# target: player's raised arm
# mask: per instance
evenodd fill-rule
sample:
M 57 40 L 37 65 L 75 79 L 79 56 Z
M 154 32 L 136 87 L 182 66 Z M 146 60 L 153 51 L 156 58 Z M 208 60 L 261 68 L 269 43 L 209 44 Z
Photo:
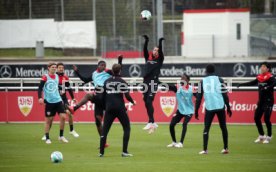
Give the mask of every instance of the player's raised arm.
M 162 41 L 166 40 L 164 38 L 160 38 L 159 41 L 158 49 L 159 47 L 158 52 L 159 56 L 159 60 L 163 62 L 164 58 L 163 50 L 162 47 L 163 49 L 162 42 Z
M 75 65 L 73 65 L 73 69 L 76 75 L 85 83 L 91 82 L 92 80 L 92 75 L 88 76 L 90 77 L 85 77 L 81 75 L 78 69 Z
M 123 55 L 119 55 L 118 58 L 118 64 L 120 64 L 122 68 Z
M 144 39 L 145 39 L 144 48 L 143 49 L 145 61 L 148 61 L 149 55 L 148 50 L 147 46 L 148 48 L 149 37 L 147 35 L 143 35 Z

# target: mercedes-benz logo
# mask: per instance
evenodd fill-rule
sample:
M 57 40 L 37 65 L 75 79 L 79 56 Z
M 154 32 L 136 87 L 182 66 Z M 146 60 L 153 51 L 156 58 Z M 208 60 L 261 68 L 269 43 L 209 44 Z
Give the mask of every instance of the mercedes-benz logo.
M 142 72 L 141 67 L 139 65 L 135 64 L 134 64 L 130 66 L 129 69 L 129 73 L 131 77 L 140 77 Z
M 247 72 L 246 66 L 242 63 L 239 63 L 235 64 L 233 68 L 233 72 L 234 76 L 239 77 L 244 77 L 246 74 L 246 70 Z
M 1 78 L 10 78 L 12 75 L 12 71 L 11 67 L 7 65 L 3 65 L 0 69 L 0 74 Z

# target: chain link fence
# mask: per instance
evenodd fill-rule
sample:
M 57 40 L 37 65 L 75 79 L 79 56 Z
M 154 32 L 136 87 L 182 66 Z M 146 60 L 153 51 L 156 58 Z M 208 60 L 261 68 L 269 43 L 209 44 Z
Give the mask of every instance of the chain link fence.
M 157 45 L 158 41 L 157 32 L 157 24 L 156 14 L 158 10 L 156 6 L 157 0 L 68 0 L 0 0 L 0 20 L 15 19 L 41 19 L 50 18 L 56 21 L 85 21 L 96 20 L 97 44 L 97 50 L 87 49 L 78 49 L 70 50 L 62 49 L 64 55 L 86 55 L 90 56 L 95 55 L 105 57 L 108 52 L 123 51 L 138 53 L 142 51 L 143 43 L 142 35 L 146 34 L 150 37 L 149 48 L 150 49 Z M 169 56 L 181 56 L 181 31 L 182 23 L 173 21 L 182 21 L 183 10 L 187 9 L 216 8 L 235 8 L 254 7 L 260 1 L 238 0 L 204 0 L 185 0 L 181 1 L 173 0 L 163 0 L 163 19 L 168 22 L 163 23 L 165 41 L 164 46 L 164 53 Z M 276 20 L 272 17 L 268 23 L 270 30 L 265 35 L 262 29 L 253 30 L 257 27 L 254 24 L 252 33 L 250 36 L 250 56 L 276 56 L 275 51 L 276 40 L 273 28 L 276 28 Z M 140 12 L 146 9 L 151 11 L 154 17 L 149 21 L 141 21 L 140 16 Z M 275 1 L 273 0 L 274 5 L 272 5 L 274 10 Z M 255 8 L 251 10 L 256 12 Z

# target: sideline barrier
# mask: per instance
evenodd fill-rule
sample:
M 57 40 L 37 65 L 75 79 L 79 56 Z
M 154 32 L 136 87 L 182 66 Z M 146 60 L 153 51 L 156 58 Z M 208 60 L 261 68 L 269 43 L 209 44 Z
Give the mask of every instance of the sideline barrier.
M 38 104 L 37 91 L 5 91 L 1 90 L 0 93 L 0 105 L 1 107 L 0 122 L 44 122 L 44 106 Z M 254 111 L 256 107 L 256 103 L 258 98 L 258 93 L 255 87 L 255 91 L 251 91 L 247 90 L 243 91 L 240 90 L 229 93 L 229 97 L 233 114 L 232 118 L 227 117 L 227 121 L 230 123 L 236 123 L 249 124 L 254 123 Z M 156 122 L 169 122 L 171 119 L 177 108 L 175 94 L 172 92 L 163 93 L 159 92 L 156 95 L 154 102 L 155 112 L 155 118 Z M 141 92 L 136 91 L 130 94 L 137 103 L 138 104 L 134 106 L 130 103 L 126 101 L 126 106 L 131 122 L 147 122 L 147 116 Z M 74 115 L 74 120 L 77 122 L 94 122 L 94 105 L 89 102 L 79 109 Z M 199 121 L 192 118 L 191 122 L 198 123 L 202 123 L 204 118 L 204 105 L 203 102 L 200 111 Z M 276 104 L 274 104 L 271 119 L 272 123 L 276 125 Z M 78 101 L 86 94 L 84 91 L 80 91 L 74 95 Z M 54 119 L 58 122 L 58 116 Z M 29 87 L 33 89 L 38 87 Z M 273 96 L 276 97 L 276 91 Z M 217 122 L 216 116 L 214 122 Z M 69 104 L 71 101 L 69 98 Z

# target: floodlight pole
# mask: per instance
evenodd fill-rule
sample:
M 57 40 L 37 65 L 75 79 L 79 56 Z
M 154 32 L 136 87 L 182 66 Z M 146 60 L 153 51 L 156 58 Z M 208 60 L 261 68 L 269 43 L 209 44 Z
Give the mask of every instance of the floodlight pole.
M 112 7 L 113 21 L 113 36 L 115 40 L 116 37 L 116 17 L 115 4 L 115 0 L 112 0 Z
M 132 4 L 133 16 L 133 40 L 135 48 L 136 46 L 136 36 L 137 38 L 136 31 L 136 2 L 135 4 L 136 0 L 132 0 Z
M 162 23 L 163 19 L 163 0 L 157 0 L 156 8 L 157 14 L 157 39 L 158 39 L 162 37 L 163 37 L 163 21 Z
M 61 0 L 61 21 L 64 21 L 64 0 Z
M 32 19 L 32 0 L 29 0 L 29 19 Z

